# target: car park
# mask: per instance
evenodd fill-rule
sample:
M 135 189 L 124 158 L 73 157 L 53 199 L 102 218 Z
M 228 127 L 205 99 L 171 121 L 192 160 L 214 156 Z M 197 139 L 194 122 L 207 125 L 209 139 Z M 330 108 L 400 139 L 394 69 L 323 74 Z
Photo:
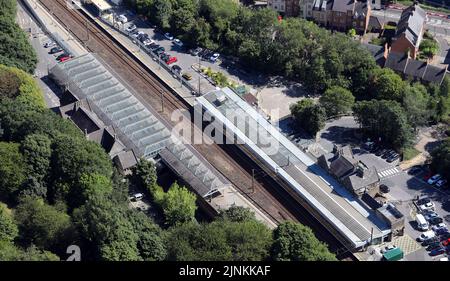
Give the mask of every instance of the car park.
M 444 246 L 448 246 L 450 243 L 450 238 L 445 239 L 443 242 L 442 240 L 442 245 Z
M 144 32 L 137 30 L 136 30 L 132 32 L 131 36 L 135 38 L 139 38 L 143 33 L 144 35 Z
M 394 162 L 395 161 L 399 159 L 400 157 L 401 156 L 397 153 L 394 153 L 394 154 L 390 156 L 386 159 L 388 163 Z
M 449 234 L 449 230 L 446 228 L 441 228 L 439 229 L 438 229 L 435 231 L 436 235 L 440 235 L 438 236 Z
M 417 214 L 416 217 L 417 228 L 421 231 L 427 231 L 429 228 L 429 224 L 426 220 L 424 216 L 421 214 Z
M 176 39 L 174 39 L 173 42 L 174 44 L 180 47 L 184 46 L 182 45 L 184 44 L 180 41 L 182 40 Z
M 62 58 L 66 56 L 70 56 L 68 55 L 70 54 L 64 53 L 61 54 L 56 57 L 56 60 L 60 60 Z
M 142 43 L 146 46 L 151 46 L 149 45 L 154 44 L 154 41 L 151 39 L 147 39 Z
M 441 229 L 447 229 L 447 227 L 445 223 L 440 223 L 436 225 L 434 225 L 432 226 L 432 230 L 436 232 L 437 231 Z
M 380 149 L 376 152 L 375 153 L 376 156 L 381 156 L 387 152 L 389 150 L 385 149 Z
M 423 199 L 419 199 L 417 202 L 417 205 L 422 205 L 428 203 L 432 202 L 431 201 L 431 199 L 429 198 L 421 198 Z
M 137 26 L 134 24 L 132 24 L 130 25 L 124 29 L 128 32 L 131 32 L 137 29 Z
M 152 50 L 155 50 L 161 47 L 161 46 L 157 44 L 153 44 L 155 45 L 151 45 L 149 48 Z
M 165 38 L 169 40 L 173 40 L 173 36 L 169 33 L 165 33 L 164 36 Z
M 381 155 L 381 158 L 386 159 L 392 154 L 396 152 L 395 151 L 391 149 L 387 150 Z
M 431 256 L 435 256 L 445 253 L 445 248 L 443 247 L 439 247 L 433 250 L 428 254 Z
M 441 179 L 441 175 L 439 174 L 435 174 L 437 175 L 434 175 L 430 178 L 428 179 L 427 183 L 431 185 L 440 180 Z
M 450 233 L 447 233 L 439 235 L 440 242 L 441 241 L 443 241 L 450 238 Z
M 427 181 L 432 177 L 433 173 L 432 172 L 428 172 L 423 176 L 423 180 L 426 181 Z

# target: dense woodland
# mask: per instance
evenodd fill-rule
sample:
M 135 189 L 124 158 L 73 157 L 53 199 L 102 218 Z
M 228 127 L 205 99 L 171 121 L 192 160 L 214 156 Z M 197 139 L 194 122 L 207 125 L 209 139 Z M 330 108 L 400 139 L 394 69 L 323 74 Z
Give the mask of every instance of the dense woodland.
M 254 260 L 335 260 L 334 255 L 329 252 L 325 244 L 317 240 L 312 231 L 308 227 L 292 222 L 283 223 L 273 231 L 255 219 L 253 213 L 245 208 L 235 207 L 223 212 L 211 222 L 199 222 L 194 218 L 197 208 L 195 195 L 186 188 L 175 183 L 165 192 L 157 183 L 157 174 L 152 162 L 141 160 L 133 170 L 133 175 L 125 178 L 119 174 L 105 151 L 97 144 L 87 140 L 81 131 L 71 122 L 60 117 L 47 108 L 38 84 L 27 72 L 32 73 L 36 63 L 36 57 L 23 32 L 16 26 L 14 32 L 18 34 L 0 42 L 0 123 L 0 260 L 41 260 L 52 261 L 67 259 L 66 249 L 70 245 L 78 245 L 81 249 L 81 260 L 129 260 L 148 261 L 171 260 Z M 161 214 L 162 220 L 153 219 L 142 212 L 129 208 L 129 186 L 140 188 L 150 199 L 152 206 Z M 1 20 L 13 27 L 16 11 L 16 0 L 5 0 L 0 7 Z M 8 44 L 21 47 L 12 49 Z

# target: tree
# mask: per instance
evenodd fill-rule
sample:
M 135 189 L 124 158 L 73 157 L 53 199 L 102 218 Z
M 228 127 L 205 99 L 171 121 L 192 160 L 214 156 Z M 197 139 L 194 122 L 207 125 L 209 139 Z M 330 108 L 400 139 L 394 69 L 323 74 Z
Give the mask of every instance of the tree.
M 25 250 L 20 249 L 10 242 L 6 241 L 0 241 L 0 261 L 60 261 L 59 257 L 52 253 L 48 251 L 41 250 L 33 246 L 30 247 Z
M 91 198 L 96 195 L 105 196 L 111 194 L 112 190 L 112 184 L 110 179 L 104 175 L 96 173 L 89 174 L 82 174 L 80 178 L 76 183 L 71 186 L 70 191 L 68 195 L 67 202 L 71 208 L 76 208 L 82 205 Z
M 172 16 L 173 11 L 172 8 L 172 2 L 168 0 L 154 0 L 152 7 L 152 13 L 153 17 L 150 19 L 154 19 L 155 23 L 159 26 L 164 29 L 169 29 L 170 27 L 170 19 Z
M 436 148 L 431 152 L 432 160 L 432 166 L 433 170 L 438 172 L 439 173 L 449 181 L 450 181 L 450 138 L 447 138 Z
M 51 145 L 51 141 L 46 135 L 40 134 L 32 134 L 25 137 L 21 144 L 21 151 L 24 156 L 26 162 L 28 167 L 29 175 L 37 179 L 40 183 L 44 183 L 44 180 L 49 172 L 50 168 L 50 160 L 52 152 Z
M 319 100 L 322 106 L 326 112 L 328 117 L 335 116 L 341 114 L 345 114 L 349 112 L 354 104 L 355 99 L 351 92 L 344 88 L 338 86 L 334 86 L 329 89 L 325 91 L 324 95 L 321 96 Z
M 427 89 L 422 85 L 417 83 L 415 84 L 407 86 L 404 92 L 403 102 L 403 106 L 409 123 L 415 128 L 419 126 L 425 125 L 431 115 L 428 107 L 430 98 L 427 92 Z
M 13 200 L 17 194 L 17 192 L 22 183 L 25 181 L 25 172 L 24 161 L 23 156 L 19 153 L 19 144 L 12 143 L 0 142 L 0 198 L 3 198 L 7 200 Z
M 93 259 L 124 261 L 122 260 L 143 260 L 139 255 L 137 244 L 139 236 L 136 233 L 131 222 L 128 219 L 126 213 L 127 207 L 111 200 L 106 196 L 98 194 L 94 194 L 84 205 L 79 208 L 74 210 L 73 217 L 76 225 L 82 237 L 88 241 L 90 248 L 94 249 Z
M 233 205 L 231 207 L 224 211 L 222 210 L 219 215 L 219 219 L 220 218 L 224 220 L 228 220 L 234 222 L 240 222 L 256 220 L 255 215 L 250 209 L 245 207 Z
M 33 72 L 37 62 L 37 57 L 35 52 L 28 40 L 28 38 L 24 31 L 19 27 L 15 21 L 15 15 L 16 7 L 13 8 L 5 9 L 1 13 L 5 16 L 0 17 L 0 42 L 3 42 L 0 45 L 0 64 L 17 67 L 29 73 Z M 12 0 L 7 0 L 9 4 Z M 14 14 L 8 14 L 12 11 Z M 15 0 L 14 5 L 16 5 Z M 2 5 L 3 6 L 3 0 Z
M 381 138 L 381 141 L 398 149 L 402 149 L 408 146 L 413 140 L 413 133 L 405 112 L 398 102 L 390 100 L 374 100 L 357 102 L 353 108 L 354 115 L 364 132 L 371 137 L 375 139 Z
M 66 213 L 56 210 L 55 207 L 45 204 L 41 198 L 31 197 L 22 198 L 14 213 L 14 217 L 19 227 L 19 238 L 25 246 L 33 244 L 39 247 L 47 249 L 53 249 L 58 248 L 59 245 L 69 245 L 71 237 L 70 233 L 73 233 L 73 230 L 70 218 Z
M 0 241 L 4 241 L 11 242 L 18 236 L 18 228 L 13 219 L 10 212 L 7 208 L 3 203 L 0 203 Z
M 375 68 L 372 72 L 370 80 L 370 92 L 373 97 L 379 99 L 392 100 L 401 101 L 402 97 L 403 90 L 405 86 L 405 82 L 401 78 L 401 77 L 392 70 L 388 68 Z
M 147 216 L 141 212 L 130 210 L 128 213 L 128 217 L 135 230 L 138 236 L 138 240 L 137 245 L 140 255 L 145 261 L 161 261 L 165 259 L 167 254 L 166 248 L 161 237 L 163 233 L 159 227 Z
M 325 119 L 326 114 L 325 109 L 321 106 L 316 104 L 310 99 L 302 99 L 297 103 L 291 106 L 291 112 L 294 118 L 300 127 L 313 136 L 325 126 Z
M 181 187 L 175 182 L 164 195 L 164 197 L 161 203 L 161 206 L 163 210 L 166 222 L 166 224 L 170 225 L 174 225 L 178 223 L 184 223 L 189 222 L 195 220 L 195 212 L 197 208 L 195 203 L 196 199 L 196 195 L 192 193 L 185 187 Z
M 297 223 L 288 221 L 280 224 L 274 231 L 274 241 L 272 249 L 272 258 L 277 261 L 332 261 L 336 260 L 335 256 L 329 252 L 325 244 L 317 240 L 310 228 L 309 228 Z

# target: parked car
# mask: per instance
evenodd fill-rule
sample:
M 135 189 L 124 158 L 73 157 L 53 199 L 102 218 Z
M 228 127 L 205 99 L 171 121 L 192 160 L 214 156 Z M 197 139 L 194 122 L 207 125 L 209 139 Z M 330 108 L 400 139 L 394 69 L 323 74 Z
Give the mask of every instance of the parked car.
M 447 184 L 447 180 L 442 179 L 438 181 L 435 183 L 435 186 L 439 188 L 440 188 L 446 185 Z
M 62 58 L 66 56 L 70 56 L 68 55 L 70 54 L 64 53 L 61 54 L 56 57 L 56 60 L 60 60 Z
M 165 62 L 168 66 L 169 65 L 173 63 L 177 62 L 177 57 L 173 56 L 174 57 L 169 56 L 169 58 L 165 60 Z
M 183 45 L 182 41 L 178 39 L 174 39 L 173 42 L 174 44 L 180 47 L 184 46 Z
M 449 230 L 446 228 L 442 228 L 438 229 L 435 231 L 436 235 L 445 235 L 450 234 Z
M 142 43 L 147 40 L 150 39 L 149 35 L 145 33 L 141 34 L 140 34 L 137 39 L 141 41 Z
M 202 53 L 203 49 L 204 48 L 198 47 L 194 49 L 192 49 L 190 50 L 190 54 L 194 56 L 198 56 L 200 53 L 201 51 Z
M 48 41 L 50 42 L 46 42 L 44 45 L 45 48 L 53 47 L 57 45 L 56 44 L 54 41 Z
M 137 26 L 134 24 L 132 24 L 130 25 L 124 29 L 128 32 L 131 32 L 137 29 Z
M 146 39 L 143 43 L 145 46 L 149 46 L 155 43 L 154 42 L 153 40 L 148 38 L 149 39 Z
M 393 245 L 389 245 L 387 246 L 381 250 L 381 253 L 385 253 L 386 252 L 397 248 L 397 246 Z
M 394 162 L 395 161 L 399 159 L 400 157 L 401 156 L 397 153 L 394 154 L 390 156 L 386 159 L 388 163 Z
M 423 176 L 423 180 L 427 181 L 432 177 L 433 173 L 430 171 L 431 172 L 428 172 Z
M 428 210 L 434 210 L 435 205 L 434 204 L 433 202 L 429 202 L 419 206 L 419 210 L 421 211 Z
M 431 225 L 437 225 L 443 223 L 443 219 L 440 217 L 436 217 L 430 220 L 429 221 Z
M 210 61 L 212 62 L 216 62 L 220 55 L 221 54 L 215 53 L 210 57 Z
M 431 256 L 435 256 L 445 253 L 445 249 L 444 247 L 440 247 L 438 248 L 437 248 L 433 250 L 428 254 Z
M 422 205 L 428 203 L 432 202 L 431 201 L 431 199 L 429 198 L 421 198 L 423 199 L 419 199 L 417 202 L 417 205 Z
M 132 196 L 132 200 L 135 201 L 141 200 L 144 196 L 142 193 L 137 193 Z
M 441 179 L 441 175 L 439 174 L 437 174 L 428 179 L 427 183 L 431 185 L 440 180 Z
M 173 40 L 174 39 L 172 35 L 170 33 L 166 33 L 165 32 L 164 37 L 169 40 Z
M 182 70 L 182 68 L 178 65 L 173 65 L 171 68 L 172 72 L 180 74 Z
M 440 241 L 444 241 L 450 238 L 450 233 L 445 233 L 440 235 L 439 234 L 439 239 Z
M 117 16 L 116 20 L 119 22 L 125 23 L 128 22 L 128 18 L 123 14 L 122 14 L 118 16 Z
M 447 229 L 447 225 L 444 223 L 440 223 L 432 226 L 432 230 L 436 232 L 437 231 L 441 229 Z
M 386 185 L 385 184 L 381 184 L 380 187 L 380 191 L 383 193 L 388 193 L 390 192 L 390 188 Z
M 69 56 L 65 56 L 63 57 L 58 61 L 63 62 L 70 60 L 72 58 Z
M 53 47 L 50 51 L 50 52 L 48 53 L 53 54 L 63 51 L 63 49 L 59 47 Z
M 435 237 L 431 237 L 433 238 L 426 239 L 420 244 L 425 247 L 426 246 L 431 245 L 429 244 L 434 243 L 436 242 L 440 243 L 440 242 L 439 238 Z
M 422 170 L 423 169 L 419 166 L 416 166 L 412 167 L 410 170 L 409 168 L 408 174 L 411 175 L 415 175 L 421 172 Z
M 153 44 L 155 45 L 151 45 L 149 48 L 152 50 L 155 50 L 161 47 L 161 46 L 157 44 Z
M 391 149 L 390 149 L 386 151 L 384 151 L 386 152 L 381 155 L 381 158 L 385 159 L 389 157 L 391 154 L 395 153 L 395 151 Z
M 426 249 L 426 251 L 431 251 L 437 248 L 442 247 L 440 243 L 441 242 L 432 242 L 434 243 L 429 244 Z
M 435 233 L 432 231 L 427 231 L 423 233 L 416 239 L 421 242 L 427 239 L 435 237 Z
M 192 79 L 192 75 L 189 73 L 183 73 L 182 77 L 186 80 L 188 80 L 188 81 Z
M 131 35 L 132 37 L 137 38 L 138 38 L 144 34 L 144 32 L 137 30 L 135 30 Z
M 376 152 L 375 153 L 376 156 L 382 156 L 384 154 L 389 150 L 386 149 L 381 149 Z
M 450 238 L 445 239 L 447 240 L 442 241 L 442 245 L 444 246 L 448 246 L 450 243 Z

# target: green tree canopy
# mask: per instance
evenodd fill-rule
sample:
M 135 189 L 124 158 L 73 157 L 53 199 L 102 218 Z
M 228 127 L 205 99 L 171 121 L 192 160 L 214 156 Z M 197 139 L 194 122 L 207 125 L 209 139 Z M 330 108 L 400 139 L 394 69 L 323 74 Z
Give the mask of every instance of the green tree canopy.
M 336 260 L 335 256 L 329 252 L 325 244 L 319 241 L 314 235 L 311 229 L 300 224 L 288 221 L 280 224 L 274 231 L 274 241 L 272 249 L 272 259 L 279 261 L 332 261 Z
M 450 181 L 450 138 L 448 138 L 442 142 L 438 147 L 431 152 L 432 160 L 432 164 L 433 170 L 437 171 L 439 173 L 443 176 L 449 181 Z
M 319 101 L 329 117 L 347 113 L 351 110 L 353 105 L 354 105 L 355 99 L 350 91 L 342 87 L 334 86 L 329 89 L 325 91 L 324 95 L 321 96 Z
M 18 228 L 12 217 L 11 212 L 3 203 L 0 203 L 0 241 L 5 241 L 12 242 L 18 235 Z
M 26 179 L 25 174 L 25 169 L 24 160 L 22 155 L 19 150 L 19 144 L 13 143 L 0 142 L 0 198 L 10 201 L 14 199 L 21 185 Z
M 372 73 L 370 80 L 370 92 L 374 95 L 371 97 L 381 100 L 390 100 L 401 101 L 404 87 L 405 87 L 405 83 L 398 74 L 395 73 L 392 69 L 386 68 L 375 68 Z
M 249 208 L 234 205 L 232 206 L 226 210 L 222 210 L 219 215 L 219 219 L 220 218 L 224 220 L 229 220 L 233 222 L 240 222 L 256 220 L 255 215 Z
M 178 223 L 184 223 L 189 222 L 195 220 L 195 212 L 197 208 L 196 203 L 196 195 L 191 192 L 185 187 L 180 186 L 175 182 L 164 195 L 164 197 L 161 203 L 161 206 L 163 210 L 166 222 L 169 225 L 174 225 Z
M 325 110 L 321 105 L 316 104 L 310 99 L 302 99 L 297 103 L 292 105 L 290 109 L 293 116 L 299 126 L 304 130 L 313 136 L 325 126 L 326 114 Z

